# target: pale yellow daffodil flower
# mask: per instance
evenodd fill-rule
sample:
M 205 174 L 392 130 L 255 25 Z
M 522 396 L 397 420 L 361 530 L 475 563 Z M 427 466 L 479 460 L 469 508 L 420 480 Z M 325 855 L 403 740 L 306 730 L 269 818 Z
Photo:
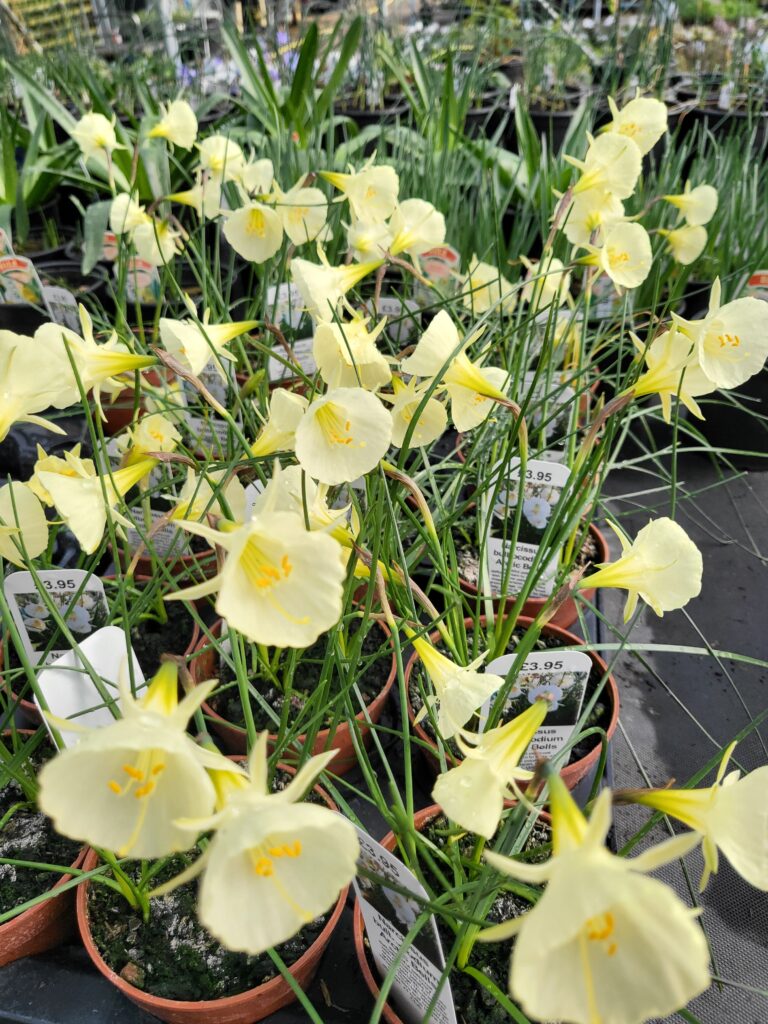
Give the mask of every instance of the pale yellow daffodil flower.
M 21 568 L 27 568 L 27 562 L 21 547 L 26 551 L 26 559 L 33 559 L 45 551 L 48 541 L 48 525 L 44 511 L 39 498 L 32 488 L 25 484 L 15 480 L 0 486 L 0 557 Z
M 399 187 L 399 180 L 395 169 L 388 165 L 375 166 L 370 164 L 355 173 L 320 172 L 322 177 L 343 193 L 356 220 L 373 224 L 380 223 L 391 217 L 397 206 Z
M 198 123 L 196 115 L 189 103 L 180 99 L 170 103 L 167 108 L 163 109 L 161 118 L 148 133 L 149 138 L 161 138 L 182 149 L 187 150 L 192 148 L 197 138 L 198 130 Z
M 372 330 L 368 329 L 369 319 L 358 315 L 346 322 L 329 323 L 319 323 L 314 333 L 313 354 L 321 377 L 329 387 L 361 387 L 374 392 L 389 383 L 392 375 L 389 363 L 377 347 L 376 341 L 386 325 L 386 320 L 382 319 Z

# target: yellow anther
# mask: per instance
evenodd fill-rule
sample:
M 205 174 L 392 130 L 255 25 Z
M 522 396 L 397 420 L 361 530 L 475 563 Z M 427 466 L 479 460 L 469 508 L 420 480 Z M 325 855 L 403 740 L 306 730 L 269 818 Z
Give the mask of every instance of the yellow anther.
M 271 877 L 274 873 L 274 866 L 272 860 L 267 857 L 260 857 L 253 863 L 253 869 L 255 874 L 261 877 Z
M 156 787 L 154 781 L 150 781 L 145 784 L 137 788 L 134 794 L 135 798 L 140 799 L 150 795 Z
M 154 766 L 151 773 L 154 777 L 158 775 L 165 769 L 165 765 L 161 763 Z
M 108 787 L 114 794 L 118 795 L 122 795 L 122 789 L 120 785 L 114 780 L 110 780 L 108 783 Z
M 126 764 L 122 766 L 122 771 L 135 781 L 143 781 L 145 775 L 139 770 L 131 765 Z

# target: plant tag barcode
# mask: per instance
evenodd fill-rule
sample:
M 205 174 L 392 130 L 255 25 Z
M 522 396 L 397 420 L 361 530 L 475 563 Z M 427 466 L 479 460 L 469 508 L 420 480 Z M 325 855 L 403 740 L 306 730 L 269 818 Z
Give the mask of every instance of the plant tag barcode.
M 580 716 L 592 663 L 585 652 L 553 650 L 530 654 L 524 661 L 505 702 L 503 721 L 511 721 L 537 700 L 542 699 L 548 702 L 550 708 L 542 725 L 537 732 L 521 762 L 522 768 L 534 768 L 536 754 L 550 759 L 564 747 L 572 736 Z M 515 660 L 514 654 L 508 654 L 492 661 L 486 667 L 486 671 L 504 678 Z M 484 728 L 496 695 L 493 695 L 480 711 L 481 729 Z
M 111 724 L 115 717 L 85 666 L 86 661 L 101 682 L 107 695 L 121 708 L 118 683 L 121 678 L 130 679 L 128 658 L 132 658 L 134 687 L 137 691 L 144 686 L 145 681 L 135 653 L 131 647 L 126 647 L 125 633 L 118 626 L 107 626 L 94 633 L 80 644 L 78 650 L 70 650 L 39 674 L 38 684 L 48 708 L 54 716 L 91 728 L 97 728 Z M 75 746 L 81 735 L 77 731 L 58 730 L 66 747 Z M 35 701 L 42 712 L 44 707 L 35 695 Z
M 380 882 L 359 875 L 352 881 L 358 897 L 373 958 L 382 977 L 389 971 L 407 935 L 421 912 L 419 901 Z M 445 964 L 435 918 L 431 916 L 401 959 L 390 994 L 400 1016 L 408 1024 L 420 1024 L 435 996 Z M 427 893 L 413 874 L 401 861 L 361 829 L 357 829 L 360 846 L 360 865 L 423 901 L 428 899 Z M 440 990 L 435 1006 L 428 1020 L 433 1024 L 456 1024 L 457 1020 L 449 982 L 447 978 Z
M 56 614 L 62 619 L 76 642 L 80 643 L 105 624 L 108 617 L 108 607 L 103 584 L 100 578 L 81 570 L 38 570 L 38 578 L 46 596 L 40 593 L 30 572 L 22 571 L 11 573 L 4 582 L 4 592 L 27 656 L 33 665 L 48 664 L 70 650 L 70 645 L 57 624 Z
M 304 316 L 304 306 L 300 291 L 295 284 L 281 283 L 283 284 L 270 286 L 267 292 L 266 314 L 276 325 L 285 324 L 294 329 L 298 329 Z
M 499 492 L 497 502 L 487 520 L 488 532 L 486 547 L 486 573 L 492 594 L 518 594 L 525 583 L 532 567 L 551 517 L 569 477 L 569 467 L 556 462 L 541 460 L 529 460 L 526 466 L 526 479 L 523 487 L 521 516 L 514 557 L 510 559 L 512 544 L 504 535 L 513 529 L 519 494 L 519 460 L 513 458 L 510 462 L 507 478 Z M 529 597 L 542 598 L 551 596 L 558 567 L 558 554 L 556 551 L 541 569 L 537 583 L 529 593 Z
M 268 358 L 268 380 L 277 381 L 296 378 L 297 372 L 290 364 L 288 352 L 278 343 L 273 346 L 276 355 Z M 300 338 L 291 343 L 291 349 L 296 361 L 303 372 L 308 376 L 313 376 L 317 369 L 314 355 L 314 337 Z

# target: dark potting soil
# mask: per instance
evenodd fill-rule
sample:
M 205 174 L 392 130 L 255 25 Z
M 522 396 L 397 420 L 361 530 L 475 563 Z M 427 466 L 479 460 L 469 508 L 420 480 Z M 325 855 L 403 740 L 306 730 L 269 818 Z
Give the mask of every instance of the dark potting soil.
M 611 716 L 611 707 L 607 694 L 607 682 L 583 727 L 584 730 L 597 726 L 607 731 Z M 572 746 L 568 765 L 588 755 L 600 742 L 599 736 L 591 735 Z M 416 673 L 424 670 L 417 660 L 409 680 L 409 698 L 414 711 L 418 713 L 424 703 L 418 688 Z M 590 701 L 602 679 L 603 674 L 597 666 L 593 664 L 587 683 L 583 701 L 585 706 Z M 568 646 L 555 636 L 540 635 L 531 653 Z M 518 643 L 524 634 L 523 630 L 515 630 L 505 653 L 514 653 Z M 426 715 L 421 721 L 420 725 L 431 738 L 436 739 L 430 718 Z M 451 751 L 458 760 L 462 757 L 458 747 L 452 739 L 445 742 L 446 748 Z M 470 721 L 467 725 L 468 730 L 476 727 L 477 722 Z M 444 653 L 448 653 L 439 643 L 437 647 Z M 425 688 L 429 693 L 429 682 L 425 681 Z M 502 725 L 510 719 L 502 716 Z
M 129 984 L 162 998 L 191 1001 L 218 999 L 249 990 L 278 976 L 279 972 L 267 954 L 252 956 L 227 950 L 199 923 L 196 914 L 198 881 L 192 881 L 164 896 L 150 900 L 150 918 L 147 923 L 107 886 L 91 885 L 88 891 L 88 915 L 94 942 L 108 965 Z M 286 965 L 291 966 L 310 948 L 325 926 L 330 914 L 324 914 L 304 927 L 297 935 L 275 948 Z M 157 876 L 156 885 L 169 880 L 190 865 L 195 858 L 193 852 L 173 856 Z M 284 789 L 292 776 L 279 769 L 271 783 L 274 790 Z M 320 795 L 312 789 L 305 802 L 324 804 Z
M 473 586 L 478 587 L 480 567 L 480 561 L 477 548 L 470 545 L 461 548 L 457 553 L 457 565 L 460 576 Z M 575 568 L 584 569 L 584 575 L 588 576 L 597 571 L 594 563 L 599 556 L 598 548 L 592 533 L 588 531 L 580 550 L 575 557 Z M 502 529 L 497 530 L 493 529 L 490 535 L 496 539 L 503 539 L 504 533 Z
M 494 998 L 490 992 L 469 975 L 454 967 L 449 978 L 453 1000 L 459 1024 L 509 1024 L 509 1014 Z M 510 941 L 495 943 L 475 943 L 469 958 L 469 964 L 494 983 L 500 991 L 507 994 L 511 948 Z M 531 904 L 522 897 L 510 892 L 500 892 L 486 915 L 489 925 L 518 917 L 530 910 Z M 551 853 L 551 829 L 545 822 L 537 822 L 533 827 L 523 848 L 528 863 L 539 863 L 548 859 Z M 440 815 L 424 828 L 423 833 L 439 850 L 445 848 L 450 834 L 456 834 L 445 816 Z M 455 940 L 454 934 L 438 916 L 437 925 L 444 956 L 449 953 Z M 427 886 L 433 896 L 438 896 L 443 890 L 436 878 L 431 874 L 428 863 L 422 863 L 422 869 Z M 466 836 L 458 841 L 461 850 L 468 860 L 473 853 L 474 837 Z M 366 944 L 366 950 L 374 978 L 377 972 Z
M 82 845 L 60 836 L 54 830 L 49 819 L 35 808 L 24 808 L 14 812 L 0 830 L 0 858 L 21 860 L 38 863 L 65 865 L 74 864 Z M 0 913 L 4 913 L 47 891 L 62 877 L 57 873 L 4 864 L 0 868 Z M 0 819 L 4 816 L 13 805 L 25 802 L 24 792 L 15 779 L 8 779 L 0 790 Z M 53 756 L 53 750 L 48 744 L 38 749 L 31 760 L 36 770 L 49 758 Z
M 369 705 L 383 690 L 391 670 L 391 649 L 383 632 L 372 622 L 362 642 L 357 676 L 355 680 L 365 704 Z M 294 674 L 289 698 L 293 715 L 298 715 L 323 681 L 323 664 L 328 642 L 327 638 L 322 638 L 299 654 L 300 659 Z M 242 705 L 234 671 L 227 663 L 221 665 L 220 685 L 234 684 L 212 696 L 209 702 L 214 710 L 228 722 L 244 728 L 245 723 Z M 256 673 L 249 678 L 251 682 L 278 716 L 282 713 L 286 695 L 275 684 Z M 334 678 L 331 682 L 327 710 L 320 728 L 327 728 L 339 721 L 339 680 Z M 274 731 L 275 723 L 257 700 L 250 698 L 256 729 Z
M 131 627 L 131 642 L 144 675 L 148 679 L 158 671 L 163 654 L 183 655 L 191 642 L 194 630 L 194 621 L 183 606 L 176 602 L 163 602 L 168 619 L 163 623 L 151 618 L 141 619 Z

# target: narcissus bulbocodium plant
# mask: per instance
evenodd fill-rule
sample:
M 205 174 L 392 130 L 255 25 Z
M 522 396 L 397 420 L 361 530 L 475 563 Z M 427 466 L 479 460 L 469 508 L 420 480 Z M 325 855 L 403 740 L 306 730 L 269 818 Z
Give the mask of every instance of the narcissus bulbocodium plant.
M 676 435 L 686 429 L 679 406 L 705 418 L 708 404 L 759 374 L 768 353 L 766 303 L 723 277 L 726 298 L 706 256 L 718 226 L 718 193 L 691 160 L 690 184 L 653 178 L 643 167 L 652 148 L 666 143 L 667 109 L 657 99 L 640 95 L 612 109 L 606 130 L 569 137 L 570 169 L 542 157 L 543 192 L 514 192 L 519 228 L 505 248 L 485 164 L 458 136 L 439 183 L 401 142 L 389 161 L 269 145 L 253 131 L 200 134 L 194 110 L 172 96 L 134 130 L 97 113 L 84 115 L 73 132 L 103 223 L 115 238 L 115 314 L 81 312 L 78 332 L 48 322 L 31 337 L 0 331 L 0 439 L 31 424 L 49 430 L 25 479 L 0 483 L 0 558 L 14 568 L 50 569 L 65 542 L 90 576 L 116 553 L 113 614 L 135 643 L 141 632 L 134 574 L 145 557 L 153 618 L 184 611 L 202 639 L 178 679 L 169 662 L 136 694 L 123 681 L 120 719 L 85 733 L 40 772 L 40 805 L 62 833 L 103 850 L 110 880 L 148 915 L 152 894 L 116 858 L 159 860 L 201 846 L 192 867 L 153 895 L 200 874 L 199 919 L 224 946 L 259 955 L 329 910 L 355 874 L 358 844 L 349 819 L 358 796 L 381 813 L 444 925 L 447 971 L 464 971 L 489 999 L 519 1019 L 630 1024 L 675 1011 L 708 985 L 706 941 L 688 906 L 647 872 L 702 843 L 709 874 L 720 851 L 750 883 L 766 888 L 760 845 L 762 768 L 739 779 L 721 773 L 713 787 L 636 791 L 621 795 L 681 820 L 692 832 L 630 860 L 608 852 L 609 795 L 592 800 L 588 816 L 574 806 L 556 772 L 604 740 L 608 680 L 593 681 L 545 784 L 535 769 L 554 685 L 519 714 L 507 715 L 527 656 L 547 649 L 553 616 L 584 612 L 586 590 L 627 592 L 626 612 L 675 613 L 700 595 L 704 560 L 677 513 L 688 496 L 653 451 L 636 464 L 675 495 L 669 516 L 660 501 L 634 526 L 606 496 L 604 484 L 628 430 L 660 408 Z M 699 320 L 675 302 L 633 309 L 640 296 L 706 268 L 712 297 Z M 510 989 L 478 968 L 476 941 L 485 923 L 499 926 L 482 938 L 517 935 Z M 442 813 L 433 836 L 414 827 L 424 730 L 437 775 L 424 784 Z M 8 685 L 39 692 L 39 667 L 31 663 L 4 596 L 0 596 L 6 632 L 21 660 Z M 227 721 L 249 755 L 247 771 L 215 751 L 207 731 L 212 711 Z M 506 582 L 492 584 L 489 549 L 521 545 L 526 556 Z M 44 586 L 27 628 L 54 623 L 69 644 L 74 633 Z M 595 550 L 590 526 L 608 511 L 622 551 L 613 557 Z M 155 317 L 128 292 L 140 269 L 155 284 Z M 349 784 L 334 749 L 346 733 L 361 773 Z M 59 418 L 70 411 L 85 416 L 84 442 L 63 440 Z M 317 780 L 327 782 L 341 811 L 302 800 Z M 286 788 L 272 792 L 267 779 L 283 759 L 298 769 Z M 376 701 L 390 677 L 395 700 L 381 721 Z M 477 199 L 476 219 L 456 199 L 468 186 Z M 504 673 L 484 666 L 507 653 L 513 664 Z M 551 224 L 539 239 L 542 195 Z M 211 680 L 201 676 L 203 655 L 212 655 Z M 523 901 L 510 923 L 509 893 Z M 405 683 L 411 647 L 419 666 Z M 537 815 L 548 801 L 552 827 Z

